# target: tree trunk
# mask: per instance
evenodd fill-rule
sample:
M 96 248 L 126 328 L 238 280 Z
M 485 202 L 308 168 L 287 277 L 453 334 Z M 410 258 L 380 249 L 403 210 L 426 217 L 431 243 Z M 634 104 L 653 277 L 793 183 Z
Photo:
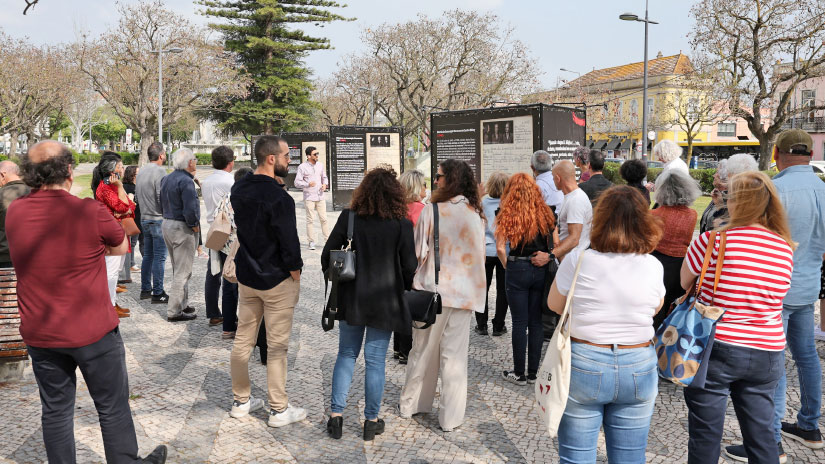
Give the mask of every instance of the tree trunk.
M 691 160 L 692 156 L 693 146 L 693 138 L 689 136 L 688 135 L 687 142 L 688 144 L 686 154 L 686 164 L 690 167 Z
M 772 159 L 774 143 L 770 142 L 769 140 L 765 140 L 759 139 L 760 145 L 760 151 L 758 163 L 760 171 L 765 171 L 769 169 L 773 160 Z
M 140 136 L 140 153 L 138 166 L 142 166 L 148 163 L 148 148 L 154 141 L 153 137 L 150 130 L 147 129 L 139 132 Z
M 19 133 L 16 131 L 10 131 L 10 141 L 9 158 L 13 159 L 18 157 L 16 152 L 18 147 L 18 141 Z

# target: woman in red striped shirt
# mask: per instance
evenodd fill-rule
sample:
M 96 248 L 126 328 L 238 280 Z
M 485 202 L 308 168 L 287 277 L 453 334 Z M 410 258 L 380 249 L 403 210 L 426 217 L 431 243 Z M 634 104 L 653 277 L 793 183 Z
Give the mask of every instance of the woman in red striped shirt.
M 777 463 L 782 453 L 780 445 L 775 444 L 773 432 L 774 390 L 784 371 L 784 355 L 785 339 L 782 322 L 782 300 L 789 289 L 793 265 L 793 245 L 785 212 L 771 181 L 764 173 L 746 172 L 733 177 L 730 182 L 728 205 L 731 221 L 723 230 L 726 234 L 726 247 L 722 263 L 717 262 L 721 236 L 717 235 L 714 243 L 709 244 L 710 231 L 700 235 L 689 247 L 681 272 L 682 285 L 685 290 L 692 287 L 701 271 L 705 251 L 709 245 L 713 247 L 711 258 L 698 300 L 702 304 L 718 306 L 727 310 L 716 326 L 715 341 L 708 362 L 705 388 L 687 387 L 684 393 L 689 412 L 689 463 L 718 462 L 728 394 L 731 395 L 740 425 L 749 462 Z M 723 267 L 715 295 L 713 291 L 715 269 L 718 265 Z

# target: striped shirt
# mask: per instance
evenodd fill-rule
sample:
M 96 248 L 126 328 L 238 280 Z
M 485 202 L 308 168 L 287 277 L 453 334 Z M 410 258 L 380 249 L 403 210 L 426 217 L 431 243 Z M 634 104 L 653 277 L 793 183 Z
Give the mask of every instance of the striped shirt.
M 761 228 L 745 226 L 727 230 L 727 239 L 722 271 L 713 304 L 727 310 L 717 325 L 715 340 L 722 343 L 768 351 L 784 351 L 785 341 L 782 320 L 782 301 L 789 290 L 793 265 L 793 251 L 786 241 L 774 233 Z M 687 252 L 686 261 L 691 272 L 698 276 L 701 270 L 710 232 L 705 232 L 692 242 Z M 699 298 L 700 303 L 711 304 L 713 293 L 713 284 L 721 237 L 717 234 L 710 261 Z

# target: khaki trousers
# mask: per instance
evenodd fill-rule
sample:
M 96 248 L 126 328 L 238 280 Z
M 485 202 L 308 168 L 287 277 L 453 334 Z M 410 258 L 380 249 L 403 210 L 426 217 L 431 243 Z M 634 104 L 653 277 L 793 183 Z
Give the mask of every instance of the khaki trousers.
M 267 386 L 269 407 L 277 411 L 282 411 L 287 408 L 288 398 L 286 391 L 287 369 L 287 354 L 290 334 L 292 326 L 294 308 L 298 300 L 300 287 L 299 282 L 289 277 L 270 290 L 257 290 L 239 283 L 238 325 L 230 358 L 230 367 L 234 400 L 244 403 L 249 400 L 251 388 L 248 367 L 249 359 L 256 342 L 261 319 L 265 319 L 267 342 Z
M 442 313 L 437 316 L 435 324 L 424 330 L 413 329 L 413 345 L 409 354 L 405 384 L 400 395 L 400 411 L 403 416 L 410 416 L 417 413 L 429 413 L 432 409 L 440 370 L 442 384 L 439 413 L 439 423 L 442 429 L 449 431 L 461 425 L 464 420 L 467 396 L 469 330 L 472 318 L 473 311 L 459 308 L 443 307 Z
M 307 237 L 310 242 L 316 242 L 316 238 L 315 231 L 313 226 L 317 215 L 320 221 L 322 231 L 325 242 L 329 235 L 329 228 L 327 220 L 326 202 L 323 200 L 318 201 L 304 200 L 306 215 Z

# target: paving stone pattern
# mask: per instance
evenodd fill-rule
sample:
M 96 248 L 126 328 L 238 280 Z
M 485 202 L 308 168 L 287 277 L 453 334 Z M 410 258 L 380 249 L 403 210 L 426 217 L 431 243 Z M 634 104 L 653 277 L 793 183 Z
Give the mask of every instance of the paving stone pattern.
M 364 359 L 357 362 L 348 405 L 344 415 L 344 434 L 341 440 L 328 439 L 325 428 L 329 405 L 332 372 L 337 352 L 337 330 L 325 334 L 319 325 L 323 301 L 323 284 L 320 271 L 320 252 L 306 249 L 304 215 L 299 193 L 293 193 L 298 207 L 298 225 L 305 265 L 289 348 L 289 374 L 287 388 L 291 403 L 308 409 L 307 420 L 279 429 L 267 427 L 263 409 L 239 420 L 228 417 L 232 399 L 228 360 L 232 341 L 222 340 L 220 327 L 208 327 L 202 291 L 207 260 L 197 258 L 190 294 L 199 318 L 189 323 L 167 323 L 165 307 L 139 299 L 139 273 L 134 273 L 128 292 L 120 295 L 120 304 L 132 309 L 132 317 L 121 320 L 131 391 L 131 403 L 141 454 L 147 454 L 159 443 L 169 444 L 169 463 L 320 463 L 532 463 L 557 462 L 556 443 L 543 432 L 533 408 L 533 386 L 519 387 L 501 380 L 500 371 L 512 368 L 510 332 L 501 337 L 483 336 L 470 332 L 469 382 L 466 422 L 452 433 L 441 432 L 435 414 L 418 415 L 408 420 L 399 417 L 395 409 L 404 381 L 404 369 L 388 352 L 385 391 L 381 413 L 388 427 L 372 444 L 360 438 L 364 404 Z M 36 382 L 28 366 L 23 382 L 0 384 L 0 463 L 30 463 L 46 461 L 40 424 L 40 404 Z M 646 460 L 651 463 L 685 462 L 687 457 L 687 411 L 680 388 L 661 381 L 650 433 Z M 95 410 L 82 377 L 78 376 L 75 428 L 78 462 L 105 462 L 101 434 Z M 825 462 L 825 452 L 810 450 L 787 439 L 783 444 L 791 462 Z M 256 349 L 250 362 L 253 396 L 265 398 L 265 372 Z M 786 362 L 789 374 L 788 409 L 795 410 L 799 405 L 798 377 L 789 354 Z M 728 406 L 723 445 L 742 441 L 733 408 Z M 606 462 L 603 435 L 599 442 L 599 462 Z M 167 290 L 172 275 L 167 261 Z M 821 356 L 825 353 L 825 344 L 817 345 Z M 336 221 L 338 213 L 329 213 L 330 221 Z M 198 168 L 201 177 L 209 172 Z

